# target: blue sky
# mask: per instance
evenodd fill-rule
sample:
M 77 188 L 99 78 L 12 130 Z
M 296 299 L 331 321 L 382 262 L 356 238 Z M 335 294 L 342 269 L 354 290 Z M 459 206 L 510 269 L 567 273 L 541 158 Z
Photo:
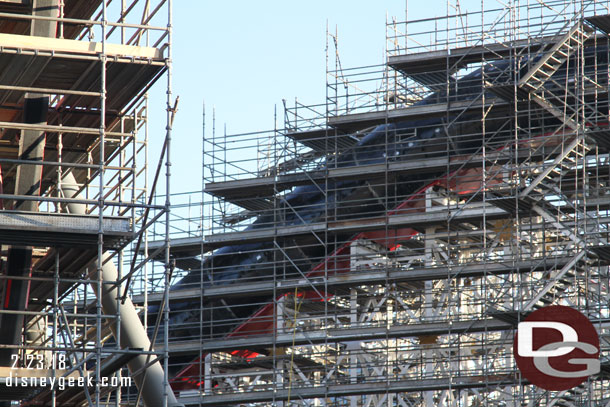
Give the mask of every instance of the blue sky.
M 221 131 L 225 122 L 229 133 L 236 133 L 272 129 L 274 106 L 281 112 L 281 100 L 294 101 L 295 97 L 307 104 L 323 103 L 325 95 L 325 40 L 327 21 L 331 30 L 338 29 L 339 49 L 343 68 L 382 63 L 384 59 L 386 14 L 404 21 L 405 1 L 315 0 L 304 2 L 272 0 L 255 2 L 247 1 L 182 1 L 174 1 L 174 95 L 180 95 L 179 111 L 175 122 L 172 148 L 173 176 L 172 192 L 201 190 L 202 104 L 205 99 L 207 114 L 206 120 L 207 130 L 211 131 L 212 106 L 216 109 L 217 131 Z M 151 147 L 149 163 L 155 166 L 165 121 L 157 113 L 151 120 Z M 445 1 L 433 0 L 439 7 L 438 12 L 428 9 L 420 1 L 416 7 L 410 6 L 410 16 L 430 16 L 445 13 Z M 164 99 L 164 84 L 155 89 L 151 96 L 155 104 Z

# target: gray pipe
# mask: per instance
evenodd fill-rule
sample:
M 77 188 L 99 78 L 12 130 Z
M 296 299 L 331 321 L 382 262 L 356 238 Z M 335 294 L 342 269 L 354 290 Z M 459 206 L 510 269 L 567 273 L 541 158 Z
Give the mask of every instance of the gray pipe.
M 130 298 L 126 298 L 125 302 L 121 303 L 119 311 L 117 298 L 121 295 L 123 289 L 114 285 L 118 278 L 118 271 L 112 260 L 109 260 L 110 255 L 104 252 L 102 271 L 102 287 L 101 300 L 103 312 L 108 315 L 115 315 L 120 312 L 120 345 L 122 349 L 131 348 L 140 348 L 148 351 L 151 345 L 150 341 Z M 147 407 L 164 407 L 164 372 L 158 360 L 146 369 L 145 382 L 143 373 L 133 376 L 133 373 L 143 369 L 149 358 L 145 355 L 140 355 L 128 362 L 128 367 L 136 383 L 137 388 L 142 390 L 142 397 Z M 60 188 L 65 198 L 81 199 L 78 185 L 72 173 L 71 171 L 63 176 Z M 69 213 L 78 214 L 86 214 L 85 204 L 69 203 L 67 209 Z M 167 390 L 168 398 L 167 407 L 176 407 L 180 406 L 171 388 Z M 97 267 L 90 267 L 90 279 L 98 280 Z M 114 323 L 111 327 L 113 335 L 117 338 L 117 329 Z M 96 296 L 100 298 L 97 285 L 92 283 Z

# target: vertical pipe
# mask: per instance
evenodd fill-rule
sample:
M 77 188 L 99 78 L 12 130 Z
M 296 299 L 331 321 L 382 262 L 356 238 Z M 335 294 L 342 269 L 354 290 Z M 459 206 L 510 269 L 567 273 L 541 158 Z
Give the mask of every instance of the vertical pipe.
M 169 367 L 169 352 L 168 348 L 169 336 L 169 292 L 171 268 L 170 263 L 170 214 L 171 172 L 171 144 L 173 120 L 172 72 L 172 56 L 173 51 L 172 46 L 173 33 L 172 28 L 173 21 L 172 0 L 167 0 L 168 14 L 168 23 L 167 28 L 168 38 L 167 57 L 166 61 L 167 67 L 167 88 L 166 123 L 167 127 L 166 138 L 166 187 L 165 218 L 166 222 L 165 229 L 165 273 L 164 296 L 168 300 L 164 302 L 163 316 L 164 318 L 164 348 L 163 405 L 165 407 L 171 406 L 170 397 L 174 397 L 169 386 L 169 379 L 167 374 Z M 173 399 L 174 404 L 178 404 Z
M 104 252 L 103 246 L 104 234 L 103 226 L 104 206 L 104 188 L 105 138 L 106 94 L 106 44 L 107 22 L 107 4 L 105 0 L 102 3 L 102 22 L 101 26 L 102 50 L 100 57 L 101 72 L 100 73 L 100 113 L 99 136 L 99 151 L 98 176 L 99 180 L 98 203 L 98 259 L 93 288 L 97 295 L 96 308 L 96 335 L 95 358 L 96 362 L 95 369 L 95 381 L 101 380 L 102 324 L 103 299 L 100 294 L 103 290 L 104 277 L 113 277 L 104 281 L 118 281 L 118 272 L 111 276 L 109 275 L 104 276 L 102 266 L 103 268 Z M 101 396 L 99 386 L 95 386 L 95 406 L 99 405 Z M 111 315 L 117 315 L 119 310 L 114 307 L 107 307 L 106 311 L 112 310 Z M 120 345 L 120 330 L 117 331 L 118 336 L 117 341 Z M 109 301 L 115 301 L 113 296 Z M 120 327 L 121 320 L 117 321 Z
M 358 357 L 357 355 L 361 345 L 361 343 L 352 341 L 348 343 L 348 351 L 350 352 L 348 373 L 349 375 L 349 382 L 352 384 L 357 384 L 358 376 Z M 358 326 L 358 291 L 354 288 L 350 288 L 349 306 L 350 312 L 350 325 L 354 327 Z M 349 407 L 358 407 L 358 401 L 359 397 L 354 395 L 349 397 Z M 350 248 L 350 258 L 352 264 L 354 260 L 351 252 L 354 248 Z
M 206 171 L 205 167 L 206 121 L 206 117 L 205 101 L 202 101 L 202 162 L 201 195 L 199 232 L 202 237 L 204 234 L 204 226 L 205 220 L 204 216 L 205 194 L 205 175 Z M 204 382 L 204 390 L 205 394 L 211 394 L 211 353 L 204 354 L 201 350 L 198 355 L 200 359 L 205 358 L 204 366 L 199 365 L 199 376 L 198 380 Z M 203 342 L 204 334 L 204 301 L 203 296 L 199 301 L 199 336 Z M 199 286 L 202 290 L 204 286 L 204 263 L 202 259 L 199 263 Z M 201 238 L 200 249 L 200 253 L 204 253 L 204 242 Z
M 148 139 L 149 135 L 148 120 L 149 109 L 148 94 L 145 94 L 145 105 L 144 126 L 144 140 L 143 144 L 145 173 L 148 171 Z M 143 273 L 144 309 L 144 328 L 148 329 L 148 306 L 147 308 L 148 300 L 148 293 L 149 289 L 148 284 L 149 274 L 149 269 L 148 264 L 144 264 Z M 148 195 L 149 190 L 148 181 L 148 177 L 144 177 L 144 191 L 142 192 L 144 200 Z M 149 254 L 148 247 L 148 232 L 144 237 L 144 255 L 147 259 Z M 137 168 L 134 161 L 134 183 L 136 178 L 135 168 Z

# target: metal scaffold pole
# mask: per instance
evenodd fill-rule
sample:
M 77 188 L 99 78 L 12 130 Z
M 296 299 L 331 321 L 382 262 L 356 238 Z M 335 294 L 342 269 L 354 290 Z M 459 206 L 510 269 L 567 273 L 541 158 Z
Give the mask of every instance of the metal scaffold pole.
M 157 341 L 155 351 L 139 314 L 158 316 L 167 311 L 148 304 L 148 284 L 141 284 L 153 259 L 131 241 L 146 242 L 150 226 L 169 210 L 169 202 L 157 206 L 147 199 L 149 90 L 171 69 L 171 22 L 162 27 L 155 24 L 171 17 L 171 0 L 122 0 L 119 5 L 104 1 L 35 0 L 0 2 L 0 100 L 0 116 L 3 122 L 0 140 L 2 147 L 0 189 L 0 330 L 5 333 L 0 346 L 0 405 L 18 402 L 22 405 L 123 405 L 136 403 L 135 388 L 141 391 L 145 406 L 179 406 L 169 384 L 167 336 Z M 56 387 L 47 383 L 61 379 L 81 379 L 80 385 Z M 11 384 L 10 378 L 18 375 L 31 380 L 27 390 Z M 171 78 L 166 92 L 171 96 Z M 132 266 L 124 273 L 127 263 Z
M 173 306 L 167 315 L 170 382 L 183 404 L 195 406 L 235 405 L 355 406 L 603 406 L 610 398 L 607 375 L 610 321 L 608 267 L 610 129 L 608 125 L 610 4 L 606 1 L 547 0 L 534 2 L 471 2 L 445 1 L 446 16 L 415 18 L 415 10 L 409 9 L 405 21 L 386 19 L 386 56 L 384 64 L 350 68 L 342 64 L 337 51 L 330 60 L 330 44 L 338 39 L 327 32 L 327 79 L 323 104 L 284 106 L 285 127 L 249 133 L 204 136 L 203 189 L 186 197 L 201 196 L 203 219 L 193 219 L 189 206 L 171 208 L 171 248 L 157 260 L 167 266 L 168 259 L 181 278 L 162 294 Z M 526 380 L 517 367 L 512 345 L 518 325 L 532 312 L 559 305 L 577 310 L 592 321 L 600 336 L 601 372 L 569 390 L 547 391 Z M 168 235 L 159 234 L 149 249 L 167 250 Z M 197 234 L 185 226 L 194 223 L 214 226 Z

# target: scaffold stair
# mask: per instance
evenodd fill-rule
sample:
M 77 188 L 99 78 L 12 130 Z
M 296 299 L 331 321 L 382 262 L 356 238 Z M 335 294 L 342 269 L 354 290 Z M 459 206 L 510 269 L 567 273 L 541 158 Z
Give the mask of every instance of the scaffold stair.
M 581 251 L 568 263 L 563 267 L 547 274 L 545 273 L 546 284 L 524 307 L 525 310 L 542 308 L 553 304 L 557 299 L 562 297 L 567 290 L 572 286 L 575 280 L 584 278 L 585 272 L 585 266 L 587 259 L 585 251 Z
M 528 92 L 530 99 L 561 121 L 567 127 L 573 130 L 579 130 L 579 123 L 578 119 L 579 109 L 572 106 L 568 102 L 569 97 L 574 97 L 567 88 L 552 79 L 555 74 L 584 43 L 593 33 L 594 29 L 580 21 L 572 27 L 550 49 L 539 56 L 537 61 L 527 73 L 519 80 L 517 87 Z M 558 88 L 563 92 L 563 97 L 557 95 L 557 90 L 553 88 Z M 552 84 L 551 89 L 546 85 L 550 82 Z
M 566 127 L 572 130 L 577 130 L 578 128 L 577 114 L 571 106 L 563 101 L 559 107 L 557 102 L 561 100 L 560 98 L 550 92 L 544 92 L 541 94 L 530 93 L 530 98 L 536 103 L 554 116 L 562 122 L 563 122 Z
M 571 389 L 559 392 L 554 398 L 550 400 L 548 406 L 553 407 L 574 407 L 583 405 L 583 397 L 586 392 L 586 388 L 582 385 L 580 385 Z
M 558 199 L 565 202 L 565 206 L 570 207 L 574 212 L 572 216 L 583 219 L 589 216 L 586 212 L 572 204 L 570 197 L 566 196 L 562 188 L 562 181 L 582 163 L 587 153 L 590 149 L 581 137 L 575 137 L 569 142 L 559 144 L 543 162 L 548 164 L 540 169 L 540 160 L 523 163 L 522 167 L 524 171 L 531 171 L 529 185 L 517 192 L 516 199 L 507 194 L 508 189 L 501 194 L 505 197 L 494 200 L 495 204 L 508 211 L 515 212 L 515 203 L 519 201 L 519 210 L 537 214 L 554 223 L 565 237 L 573 241 L 576 247 L 581 248 L 570 261 L 551 271 L 545 272 L 544 277 L 546 284 L 521 308 L 520 312 L 526 312 L 553 304 L 559 298 L 563 297 L 577 279 L 582 279 L 588 259 L 586 248 L 587 242 L 583 241 L 579 234 L 570 230 L 551 214 L 561 210 L 559 206 L 554 205 L 553 200 Z M 597 244 L 604 243 L 596 236 L 588 237 Z
M 518 86 L 526 89 L 532 92 L 538 92 L 544 85 L 568 59 L 572 52 L 583 44 L 593 33 L 593 29 L 580 22 L 570 29 L 549 51 L 542 54 L 532 68 L 519 81 Z
M 528 198 L 531 203 L 539 203 L 545 199 L 545 195 L 550 194 L 562 194 L 560 184 L 563 178 L 577 167 L 578 162 L 582 162 L 590 148 L 583 142 L 581 138 L 576 137 L 567 145 L 562 144 L 557 147 L 562 150 L 553 160 L 549 165 L 545 168 L 532 180 L 527 187 L 519 192 L 519 198 L 524 199 Z M 531 195 L 535 191 L 541 192 L 539 194 Z M 534 168 L 533 163 L 526 163 Z
M 567 147 L 560 146 L 563 150 L 548 167 L 540 172 L 530 185 L 519 194 L 520 200 L 527 200 L 530 206 L 541 215 L 545 216 L 544 212 L 550 210 L 554 212 L 558 210 L 552 203 L 547 201 L 548 197 L 561 197 L 574 211 L 574 216 L 583 219 L 588 216 L 586 212 L 571 203 L 571 199 L 564 194 L 561 183 L 568 173 L 574 171 L 583 160 L 590 148 L 577 136 Z M 587 260 L 586 243 L 576 234 L 569 230 L 565 230 L 561 232 L 572 240 L 577 247 L 582 249 L 565 266 L 545 276 L 548 280 L 544 287 L 526 304 L 525 310 L 539 308 L 553 304 L 559 298 L 572 286 L 574 281 L 583 277 Z M 598 237 L 592 236 L 591 239 L 600 244 Z M 563 227 L 560 220 L 556 222 L 559 227 Z
M 561 184 L 564 177 L 575 169 L 578 163 L 582 161 L 590 149 L 581 138 L 575 137 L 573 139 L 557 145 L 541 159 L 537 152 L 550 148 L 546 143 L 542 143 L 529 160 L 525 160 L 520 164 L 521 172 L 526 174 L 523 178 L 531 178 L 526 187 L 517 187 L 513 185 L 503 185 L 487 193 L 495 206 L 512 213 L 518 212 L 526 214 L 532 212 L 534 208 L 559 210 L 558 207 L 547 201 L 547 196 L 562 196 Z M 566 196 L 566 205 L 574 207 Z

